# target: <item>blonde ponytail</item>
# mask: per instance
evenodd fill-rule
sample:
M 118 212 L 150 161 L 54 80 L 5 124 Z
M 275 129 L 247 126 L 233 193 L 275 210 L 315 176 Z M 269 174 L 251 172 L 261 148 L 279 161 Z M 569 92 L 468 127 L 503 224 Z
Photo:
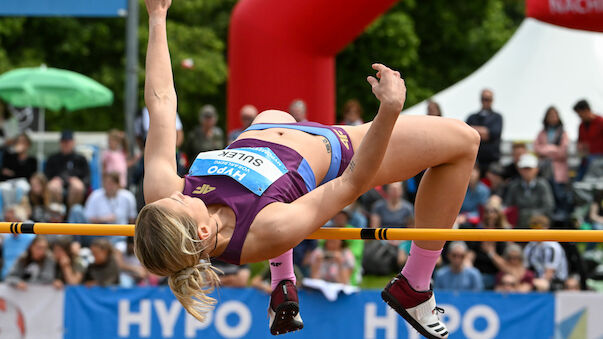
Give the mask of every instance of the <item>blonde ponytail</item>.
M 216 272 L 209 262 L 203 262 L 194 266 L 186 268 L 175 273 L 168 278 L 169 285 L 174 295 L 187 311 L 187 312 L 200 321 L 205 320 L 205 313 L 211 310 L 217 301 L 208 295 L 219 285 L 220 280 Z
M 200 321 L 205 320 L 205 313 L 211 310 L 217 300 L 207 295 L 219 286 L 220 280 L 218 275 L 204 252 L 207 246 L 198 236 L 196 223 L 190 216 L 177 214 L 170 210 L 153 204 L 145 206 L 140 212 L 136 221 L 134 244 L 136 255 L 144 267 L 152 273 L 163 276 L 168 276 L 168 283 L 174 295 L 187 311 L 194 317 Z

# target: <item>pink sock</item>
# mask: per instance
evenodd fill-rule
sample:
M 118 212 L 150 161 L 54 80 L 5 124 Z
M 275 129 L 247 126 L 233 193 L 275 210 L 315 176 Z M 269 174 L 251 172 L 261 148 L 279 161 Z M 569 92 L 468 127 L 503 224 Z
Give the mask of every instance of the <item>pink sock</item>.
M 275 258 L 269 260 L 271 275 L 271 286 L 273 290 L 277 287 L 278 283 L 283 280 L 291 280 L 295 285 L 296 279 L 294 272 L 293 263 L 293 251 L 291 248 L 290 250 Z
M 408 281 L 413 288 L 418 291 L 424 291 L 429 289 L 432 274 L 438 259 L 441 253 L 441 249 L 436 251 L 423 249 L 415 245 L 414 240 L 411 245 L 410 253 L 402 272 L 402 274 Z

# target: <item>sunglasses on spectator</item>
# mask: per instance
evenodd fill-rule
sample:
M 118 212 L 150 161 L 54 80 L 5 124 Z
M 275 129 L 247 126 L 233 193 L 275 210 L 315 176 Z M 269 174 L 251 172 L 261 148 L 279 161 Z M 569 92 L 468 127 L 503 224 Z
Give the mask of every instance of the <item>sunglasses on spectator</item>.
M 487 102 L 491 102 L 493 99 L 490 97 L 483 97 L 482 96 L 481 101 Z
M 452 253 L 449 255 L 453 258 L 463 258 L 465 255 L 466 254 L 456 253 Z

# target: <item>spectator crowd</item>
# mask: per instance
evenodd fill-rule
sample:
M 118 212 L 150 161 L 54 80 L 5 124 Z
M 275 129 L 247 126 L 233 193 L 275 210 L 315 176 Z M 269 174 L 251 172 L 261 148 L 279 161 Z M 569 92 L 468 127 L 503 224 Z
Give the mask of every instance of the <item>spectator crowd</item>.
M 554 228 L 603 229 L 603 121 L 603 117 L 594 113 L 586 100 L 578 100 L 573 109 L 581 120 L 580 126 L 564 126 L 560 112 L 553 106 L 544 111 L 542 128 L 530 142 L 513 142 L 506 162 L 501 139 L 505 114 L 494 111 L 494 92 L 485 88 L 480 94 L 481 110 L 467 116 L 466 122 L 478 132 L 481 138 L 479 153 L 455 227 L 474 229 L 545 229 Z M 132 224 L 142 206 L 142 177 L 144 172 L 142 155 L 130 154 L 124 132 L 115 129 L 108 132 L 108 146 L 101 154 L 102 185 L 92 190 L 90 159 L 79 152 L 72 131 L 66 130 L 61 133 L 58 152 L 43 160 L 43 165 L 30 155 L 31 141 L 26 132 L 12 138 L 3 138 L 0 161 L 0 217 L 7 222 L 59 222 L 105 224 Z M 433 278 L 433 285 L 436 289 L 514 292 L 601 289 L 603 278 L 603 248 L 594 243 L 583 244 L 548 242 L 513 243 L 509 242 L 470 242 L 455 241 L 446 244 Z M 116 237 L 18 235 L 0 234 L 0 280 L 17 289 L 26 290 L 29 284 L 47 284 L 59 288 L 73 284 L 134 286 L 164 284 L 165 280 L 149 273 L 141 266 L 133 252 L 132 238 Z M 410 248 L 410 241 L 373 240 L 305 240 L 293 250 L 297 276 L 359 286 L 366 275 L 391 276 L 404 267 Z M 405 228 L 414 226 L 413 204 L 424 172 L 405 181 L 374 188 L 339 213 L 325 226 L 370 228 L 387 227 Z M 215 107 L 206 104 L 199 110 L 198 123 L 186 135 L 179 117 L 177 121 L 178 172 L 183 175 L 198 153 L 222 148 L 236 139 L 259 113 L 253 105 L 244 105 L 240 111 L 240 128 L 225 133 L 218 125 L 218 113 Z M 269 270 L 251 278 L 250 267 L 211 261 L 220 271 L 224 286 L 254 286 L 269 292 Z M 353 99 L 343 105 L 341 124 L 356 125 L 363 123 L 364 112 L 360 101 Z M 136 122 L 137 147 L 142 152 L 148 128 L 148 112 L 144 108 Z M 307 107 L 303 100 L 295 99 L 288 109 L 296 121 L 306 121 Z M 446 114 L 435 101 L 429 101 L 427 114 L 436 119 Z M 566 131 L 567 127 L 578 129 L 579 135 L 575 155 Z M 579 161 L 574 167 L 568 159 L 576 156 Z

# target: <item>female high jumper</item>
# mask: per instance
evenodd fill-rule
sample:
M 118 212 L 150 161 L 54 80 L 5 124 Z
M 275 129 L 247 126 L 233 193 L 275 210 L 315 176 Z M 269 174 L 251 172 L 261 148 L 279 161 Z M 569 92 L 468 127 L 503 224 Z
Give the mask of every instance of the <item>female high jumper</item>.
M 298 123 L 286 112 L 271 110 L 262 112 L 248 129 L 224 150 L 199 153 L 184 179 L 176 174 L 176 117 L 177 99 L 174 87 L 166 31 L 166 15 L 172 0 L 146 0 L 149 17 L 149 38 L 146 63 L 145 101 L 150 113 L 150 125 L 145 150 L 144 194 L 147 205 L 140 211 L 135 227 L 135 250 L 140 261 L 150 272 L 167 277 L 174 294 L 190 314 L 200 320 L 216 301 L 207 295 L 220 282 L 209 261 L 210 257 L 237 264 L 270 260 L 273 290 L 269 308 L 271 334 L 279 334 L 301 329 L 303 324 L 300 316 L 291 249 L 366 191 L 375 186 L 405 180 L 428 168 L 420 184 L 415 204 L 416 228 L 450 228 L 458 214 L 475 160 L 479 142 L 479 135 L 463 122 L 439 117 L 417 116 L 400 116 L 406 93 L 405 83 L 398 72 L 380 64 L 372 64 L 377 76 L 368 76 L 367 80 L 381 105 L 373 122 L 357 126 L 326 126 L 314 123 Z M 405 268 L 383 289 L 382 298 L 423 335 L 429 338 L 447 338 L 448 331 L 438 317 L 439 311 L 429 282 L 444 241 L 414 241 Z

